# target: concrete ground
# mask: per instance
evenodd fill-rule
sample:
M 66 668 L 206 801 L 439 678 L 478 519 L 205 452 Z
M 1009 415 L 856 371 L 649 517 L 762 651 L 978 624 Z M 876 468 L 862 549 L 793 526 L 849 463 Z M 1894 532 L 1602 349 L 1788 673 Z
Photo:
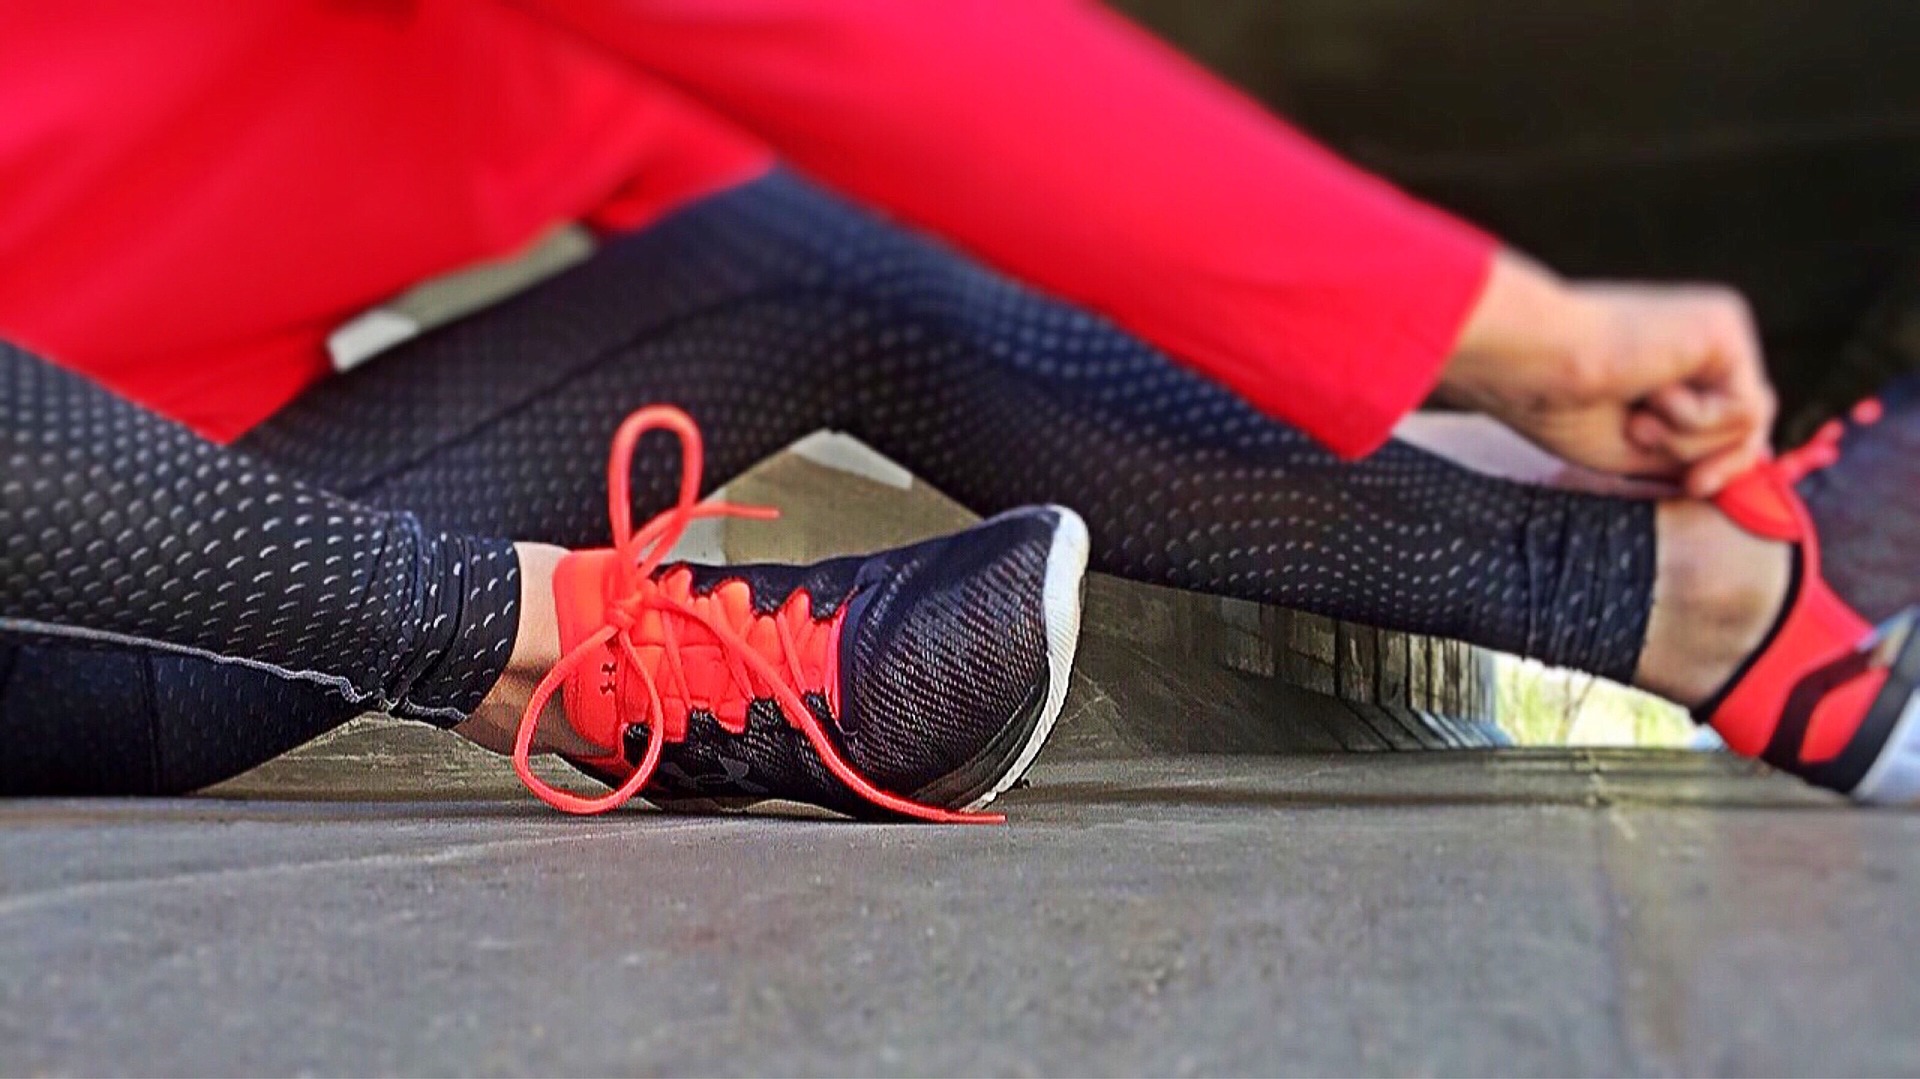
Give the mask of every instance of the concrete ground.
M 1920 816 L 1854 810 L 1728 759 L 1657 753 L 1516 750 L 1313 755 L 1139 753 L 1068 737 L 1006 801 L 1009 827 L 873 826 L 825 820 L 673 817 L 639 810 L 588 821 L 559 817 L 515 790 L 504 766 L 423 728 L 366 722 L 206 796 L 182 800 L 0 802 L 0 1073 L 575 1073 L 1913 1073 L 1920 1070 L 1913 955 L 1920 954 Z

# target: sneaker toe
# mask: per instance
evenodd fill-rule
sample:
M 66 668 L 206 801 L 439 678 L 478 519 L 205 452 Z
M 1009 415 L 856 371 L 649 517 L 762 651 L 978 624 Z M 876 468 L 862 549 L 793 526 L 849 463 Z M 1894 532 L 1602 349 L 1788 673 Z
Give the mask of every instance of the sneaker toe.
M 1077 631 L 1087 546 L 1085 527 L 1070 510 L 1039 506 L 1003 514 L 963 533 L 891 552 L 871 568 L 872 583 L 858 594 L 842 644 L 842 712 L 838 734 L 851 762 L 882 787 L 941 806 L 978 807 L 1006 788 L 1029 766 L 1061 709 Z

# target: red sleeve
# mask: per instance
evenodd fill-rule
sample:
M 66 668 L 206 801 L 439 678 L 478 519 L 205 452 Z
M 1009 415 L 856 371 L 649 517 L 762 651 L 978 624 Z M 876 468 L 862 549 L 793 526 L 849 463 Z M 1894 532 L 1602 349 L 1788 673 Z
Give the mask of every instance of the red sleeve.
M 527 0 L 548 17 L 615 50 L 768 140 L 791 161 L 840 190 L 945 237 L 1008 273 L 1102 313 L 1347 456 L 1368 453 L 1429 392 L 1484 281 L 1494 244 L 1488 238 L 1342 162 L 1143 31 L 1094 4 L 1064 0 Z

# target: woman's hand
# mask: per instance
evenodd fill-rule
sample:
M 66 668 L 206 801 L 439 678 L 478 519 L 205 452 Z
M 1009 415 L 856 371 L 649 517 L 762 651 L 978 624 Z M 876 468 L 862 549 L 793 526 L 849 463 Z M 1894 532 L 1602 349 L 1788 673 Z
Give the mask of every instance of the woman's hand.
M 1697 285 L 1568 284 L 1518 255 L 1498 255 L 1488 282 L 1441 379 L 1444 400 L 1489 414 L 1547 450 L 1571 462 L 1607 473 L 1675 479 L 1694 497 L 1706 497 L 1764 457 L 1777 403 L 1764 372 L 1758 340 L 1744 299 L 1729 289 Z

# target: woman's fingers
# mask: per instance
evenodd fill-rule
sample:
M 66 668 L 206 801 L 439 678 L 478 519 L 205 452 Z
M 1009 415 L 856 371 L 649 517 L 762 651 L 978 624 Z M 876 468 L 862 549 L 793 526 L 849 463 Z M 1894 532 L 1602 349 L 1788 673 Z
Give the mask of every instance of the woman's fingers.
M 1750 440 L 1709 456 L 1688 467 L 1684 482 L 1688 494 L 1696 498 L 1709 498 L 1716 494 L 1730 482 L 1762 461 L 1768 452 L 1764 437 L 1758 441 Z
M 1643 408 L 1662 420 L 1673 430 L 1695 433 L 1715 431 L 1741 422 L 1740 411 L 1727 394 L 1700 391 L 1686 384 L 1671 384 L 1652 393 L 1644 401 Z
M 1682 466 L 1687 492 L 1696 497 L 1710 497 L 1736 476 L 1762 461 L 1767 454 L 1766 428 L 1745 417 L 1700 429 L 1688 429 L 1673 422 L 1668 412 L 1646 408 L 1628 417 L 1628 438 L 1638 449 L 1674 460 Z M 1696 417 L 1713 414 L 1703 409 L 1692 414 Z

